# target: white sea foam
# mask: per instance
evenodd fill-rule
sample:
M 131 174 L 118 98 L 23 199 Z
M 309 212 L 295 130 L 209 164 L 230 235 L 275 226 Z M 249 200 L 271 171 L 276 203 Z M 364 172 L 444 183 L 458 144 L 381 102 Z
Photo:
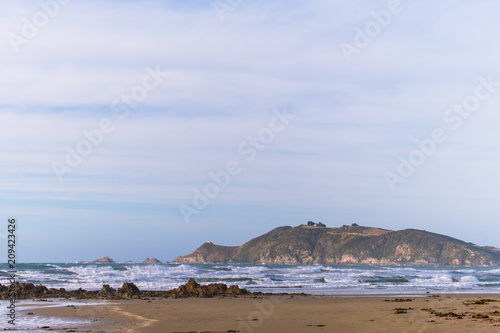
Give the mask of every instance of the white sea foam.
M 75 319 L 41 316 L 36 315 L 36 310 L 41 308 L 67 306 L 74 306 L 80 308 L 90 305 L 98 305 L 103 303 L 80 302 L 76 303 L 68 302 L 63 302 L 55 300 L 48 302 L 37 302 L 35 303 L 31 300 L 19 300 L 15 302 L 15 325 L 8 323 L 8 318 L 9 311 L 6 307 L 10 305 L 10 301 L 0 301 L 0 318 L 3 320 L 0 323 L 0 328 L 10 329 L 14 329 L 17 331 L 25 330 L 31 332 L 46 332 L 46 329 L 41 329 L 41 327 L 47 326 L 54 330 L 63 329 L 67 330 L 68 327 L 77 328 L 81 326 L 87 326 L 95 320 L 95 315 L 87 317 L 86 319 Z M 94 311 L 87 311 L 91 314 L 94 314 Z M 32 314 L 27 314 L 31 312 Z
M 460 290 L 464 292 L 500 292 L 500 267 L 461 268 L 457 267 L 415 267 L 322 265 L 293 266 L 275 265 L 226 265 L 222 264 L 212 265 L 164 264 L 156 265 L 134 264 L 21 264 L 18 268 L 18 280 L 57 288 L 98 290 L 106 283 L 118 289 L 124 282 L 132 282 L 141 289 L 160 290 L 174 289 L 192 277 L 202 284 L 213 283 L 237 284 L 241 287 L 254 291 L 277 292 L 298 292 L 331 294 L 340 293 L 366 293 L 373 292 L 396 293 L 424 293 L 428 291 L 441 291 Z M 7 267 L 0 265 L 0 283 L 6 284 Z

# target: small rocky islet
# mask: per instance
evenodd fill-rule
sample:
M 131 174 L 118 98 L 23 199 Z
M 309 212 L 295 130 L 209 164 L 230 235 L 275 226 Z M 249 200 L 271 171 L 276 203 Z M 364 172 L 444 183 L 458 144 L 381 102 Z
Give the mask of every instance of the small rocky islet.
M 107 256 L 89 261 L 78 261 L 75 263 L 80 264 L 118 264 L 118 262 Z M 142 263 L 145 264 L 163 264 L 163 262 L 154 257 L 149 258 L 148 256 Z M 133 264 L 136 262 L 129 260 L 123 263 L 127 264 Z
M 154 257 L 153 256 L 150 260 L 150 258 L 146 258 L 143 262 L 143 264 L 162 264 L 163 262 Z

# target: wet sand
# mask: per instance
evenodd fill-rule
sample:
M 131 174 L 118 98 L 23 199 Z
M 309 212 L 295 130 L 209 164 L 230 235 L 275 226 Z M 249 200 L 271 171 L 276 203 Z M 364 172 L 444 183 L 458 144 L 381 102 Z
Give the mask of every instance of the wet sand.
M 201 298 L 105 301 L 100 305 L 80 305 L 33 309 L 29 311 L 40 318 L 40 326 L 44 326 L 42 320 L 54 317 L 85 320 L 87 324 L 70 328 L 76 332 L 218 332 L 372 332 L 500 332 L 500 295 L 448 295 L 440 294 L 439 297 L 425 296 L 382 297 L 288 296 L 242 296 L 235 298 Z M 463 304 L 468 300 L 484 304 Z M 439 313 L 447 313 L 446 317 L 435 316 Z M 479 314 L 489 318 L 473 318 Z M 479 300 L 490 299 L 497 301 L 483 302 Z M 400 302 L 391 301 L 399 298 L 406 301 Z M 57 332 L 60 327 L 50 327 Z

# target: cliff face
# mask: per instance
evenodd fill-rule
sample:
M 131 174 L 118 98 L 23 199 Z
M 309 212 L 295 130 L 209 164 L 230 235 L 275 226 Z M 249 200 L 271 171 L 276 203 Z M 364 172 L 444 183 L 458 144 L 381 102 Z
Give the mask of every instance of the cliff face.
M 500 265 L 500 249 L 489 247 L 482 247 L 446 236 L 415 229 L 410 229 L 395 231 L 359 226 L 346 226 L 338 228 L 328 228 L 304 226 L 292 227 L 285 226 L 277 228 L 238 247 L 226 247 L 206 242 L 191 254 L 177 257 L 173 262 L 180 263 L 196 263 L 301 264 L 365 264 L 398 265 L 463 265 L 467 266 Z

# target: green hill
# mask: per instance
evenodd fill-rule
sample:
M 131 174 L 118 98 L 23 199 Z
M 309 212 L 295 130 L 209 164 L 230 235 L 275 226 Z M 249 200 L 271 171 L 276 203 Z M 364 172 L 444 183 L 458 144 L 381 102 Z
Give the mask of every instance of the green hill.
M 262 263 L 271 264 L 365 264 L 388 265 L 462 265 L 467 266 L 500 265 L 500 249 L 489 247 L 482 247 L 446 236 L 421 230 L 411 229 L 394 231 L 377 228 L 358 226 L 346 226 L 335 228 L 302 225 L 297 227 L 279 227 L 238 247 L 229 247 L 217 245 L 207 242 L 189 255 L 177 257 L 173 262 L 180 263 L 225 263 L 258 264 Z

